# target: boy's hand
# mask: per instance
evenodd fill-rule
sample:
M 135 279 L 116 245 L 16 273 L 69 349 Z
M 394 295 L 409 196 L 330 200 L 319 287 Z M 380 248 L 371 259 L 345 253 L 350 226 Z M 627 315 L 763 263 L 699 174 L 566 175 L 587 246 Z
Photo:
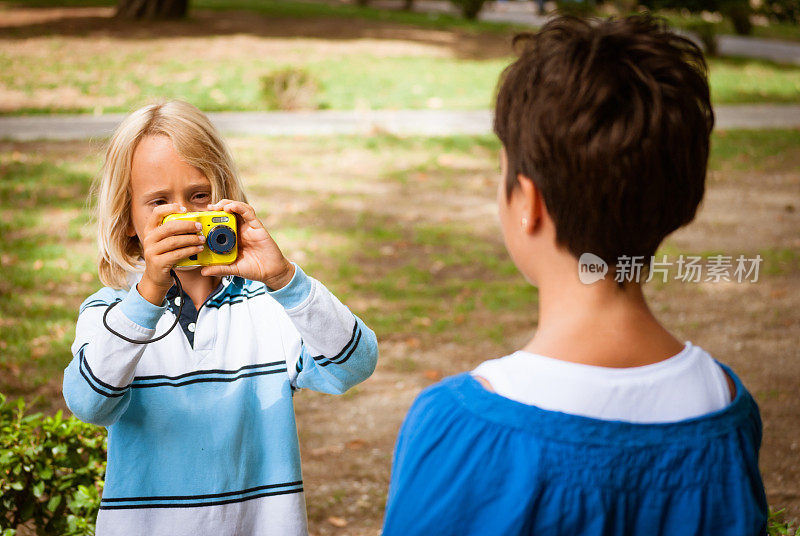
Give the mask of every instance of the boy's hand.
M 294 267 L 284 256 L 262 223 L 257 217 L 254 208 L 246 203 L 224 199 L 207 207 L 211 210 L 220 210 L 236 214 L 238 222 L 238 255 L 236 261 L 229 265 L 208 266 L 201 269 L 202 276 L 215 276 L 236 275 L 251 280 L 264 282 L 269 288 L 276 290 L 286 286 L 291 280 L 294 274 Z
M 200 224 L 192 221 L 171 221 L 162 225 L 163 218 L 169 214 L 182 212 L 186 212 L 186 208 L 176 204 L 158 205 L 150 215 L 145 228 L 144 236 L 141 240 L 145 262 L 145 272 L 137 288 L 142 297 L 156 305 L 160 305 L 173 283 L 170 271 L 179 261 L 203 250 L 205 237 L 198 235 Z

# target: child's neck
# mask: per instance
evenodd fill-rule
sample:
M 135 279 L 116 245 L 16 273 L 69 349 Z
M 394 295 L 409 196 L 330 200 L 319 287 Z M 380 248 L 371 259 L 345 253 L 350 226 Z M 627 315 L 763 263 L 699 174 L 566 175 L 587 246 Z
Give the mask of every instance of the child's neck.
M 677 354 L 684 348 L 684 344 L 671 335 L 657 320 L 647 306 L 640 284 L 631 283 L 621 290 L 612 278 L 586 286 L 577 279 L 577 265 L 573 273 L 553 273 L 539 283 L 539 322 L 535 337 L 524 347 L 526 351 L 566 361 L 606 367 L 621 368 L 641 366 L 658 362 Z
M 200 268 L 189 270 L 176 270 L 179 279 L 184 292 L 189 296 L 198 310 L 212 292 L 216 289 L 220 282 L 221 277 L 211 277 L 203 276 L 200 272 Z

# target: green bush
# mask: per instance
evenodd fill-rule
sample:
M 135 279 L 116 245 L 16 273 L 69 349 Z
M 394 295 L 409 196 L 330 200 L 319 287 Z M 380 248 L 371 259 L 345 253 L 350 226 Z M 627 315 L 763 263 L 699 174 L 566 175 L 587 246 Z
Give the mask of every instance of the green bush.
M 786 522 L 784 514 L 786 509 L 775 511 L 770 508 L 768 522 L 768 536 L 795 536 L 799 534 L 797 525 L 793 522 Z
M 268 109 L 275 110 L 313 110 L 319 107 L 317 100 L 318 98 L 319 84 L 312 74 L 305 69 L 293 67 L 286 67 L 270 73 L 261 78 L 261 86 L 262 96 Z
M 26 415 L 22 398 L 11 404 L 0 394 L 0 512 L 0 536 L 14 536 L 19 525 L 33 528 L 38 535 L 53 535 L 74 536 L 92 534 L 100 500 L 106 464 L 106 433 L 103 428 L 83 423 L 73 417 L 63 418 L 61 411 L 49 418 L 39 413 Z
M 450 0 L 453 5 L 459 10 L 465 19 L 472 20 L 476 19 L 482 8 L 485 0 Z

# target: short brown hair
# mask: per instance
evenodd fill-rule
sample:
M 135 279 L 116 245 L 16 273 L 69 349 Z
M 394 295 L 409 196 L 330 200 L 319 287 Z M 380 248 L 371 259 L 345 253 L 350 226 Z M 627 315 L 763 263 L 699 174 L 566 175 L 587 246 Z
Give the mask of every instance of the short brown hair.
M 547 23 L 538 33 L 516 35 L 514 45 L 523 45 L 519 58 L 502 73 L 497 94 L 494 129 L 505 148 L 508 161 L 507 194 L 517 186 L 518 173 L 531 179 L 541 192 L 545 205 L 555 224 L 557 241 L 577 257 L 591 251 L 613 265 L 621 255 L 651 257 L 666 235 L 692 220 L 703 197 L 711 131 L 714 123 L 703 53 L 694 43 L 669 31 L 664 22 L 647 15 L 591 22 L 573 17 L 559 17 Z

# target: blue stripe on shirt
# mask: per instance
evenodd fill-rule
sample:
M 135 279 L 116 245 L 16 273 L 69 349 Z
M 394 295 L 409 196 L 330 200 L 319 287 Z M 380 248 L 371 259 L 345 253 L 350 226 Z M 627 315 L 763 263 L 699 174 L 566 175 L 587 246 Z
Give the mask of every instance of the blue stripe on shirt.
M 234 503 L 263 497 L 303 492 L 303 484 L 301 480 L 291 482 L 258 486 L 244 490 L 191 496 L 159 496 L 137 497 L 102 498 L 100 509 L 166 508 L 194 507 L 203 506 L 210 506 Z

